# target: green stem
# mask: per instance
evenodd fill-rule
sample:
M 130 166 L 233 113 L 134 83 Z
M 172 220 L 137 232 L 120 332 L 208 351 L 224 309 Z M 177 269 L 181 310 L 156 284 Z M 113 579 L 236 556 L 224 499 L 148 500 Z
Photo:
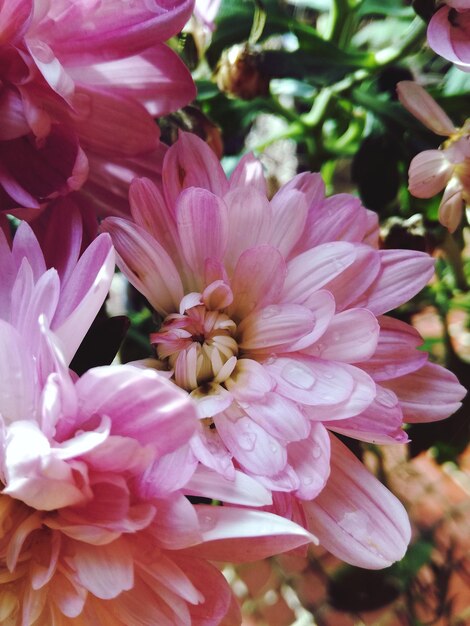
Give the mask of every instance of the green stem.
M 468 291 L 468 286 L 463 266 L 461 251 L 454 238 L 448 231 L 447 231 L 442 247 L 448 261 L 452 268 L 456 283 L 458 289 L 465 292 Z
M 420 17 L 416 17 L 411 23 L 409 27 L 403 36 L 401 43 L 398 47 L 389 47 L 375 53 L 375 62 L 378 67 L 383 67 L 391 64 L 417 50 L 422 44 L 424 34 L 426 30 L 426 25 Z

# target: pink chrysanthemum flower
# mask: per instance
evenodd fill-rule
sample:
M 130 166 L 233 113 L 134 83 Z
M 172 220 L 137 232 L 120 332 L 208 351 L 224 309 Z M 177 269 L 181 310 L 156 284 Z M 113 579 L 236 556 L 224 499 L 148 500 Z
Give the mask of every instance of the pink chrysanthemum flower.
M 470 71 L 470 4 L 469 0 L 446 0 L 444 4 L 438 9 L 431 19 L 427 31 L 427 36 L 429 45 L 436 53 L 455 64 L 462 70 L 466 71 Z
M 45 269 L 43 256 L 27 224 L 21 225 L 11 247 L 0 240 L 2 318 L 0 322 L 0 525 L 0 622 L 6 626 L 96 625 L 125 626 L 216 624 L 230 614 L 229 625 L 237 623 L 237 608 L 225 578 L 207 559 L 243 561 L 254 560 L 307 543 L 314 538 L 301 527 L 271 513 L 238 507 L 269 505 L 271 494 L 239 471 L 231 483 L 195 463 L 188 445 L 197 425 L 196 412 L 188 395 L 158 373 L 129 365 L 93 368 L 78 379 L 67 368 L 77 337 L 85 333 L 81 297 L 90 310 L 102 298 L 103 270 L 109 265 L 98 261 L 105 247 L 109 259 L 109 236 L 100 237 L 85 253 L 59 291 L 56 269 Z M 226 500 L 233 506 L 219 507 L 191 504 L 185 494 Z M 49 329 L 50 323 L 57 328 L 58 337 Z M 57 322 L 62 310 L 65 321 Z
M 166 155 L 163 170 L 163 194 L 148 180 L 134 180 L 129 194 L 134 223 L 120 218 L 108 218 L 102 227 L 112 235 L 121 269 L 162 318 L 162 324 L 151 337 L 160 367 L 171 372 L 173 380 L 197 401 L 201 427 L 192 440 L 192 452 L 201 463 L 231 479 L 238 468 L 275 493 L 275 510 L 319 530 L 320 539 L 341 557 L 364 566 L 383 567 L 402 556 L 409 539 L 409 525 L 403 508 L 389 492 L 365 470 L 327 430 L 336 431 L 365 441 L 388 443 L 407 441 L 401 423 L 445 418 L 457 408 L 464 392 L 451 372 L 427 362 L 427 354 L 416 350 L 421 337 L 408 325 L 383 315 L 415 295 L 433 275 L 433 261 L 428 255 L 410 250 L 377 250 L 377 216 L 363 208 L 357 198 L 344 194 L 325 199 L 323 182 L 318 174 L 299 174 L 268 202 L 261 166 L 252 156 L 245 156 L 228 181 L 211 150 L 199 138 L 183 134 Z M 307 513 L 315 506 L 324 507 L 323 517 Z
M 462 128 L 456 128 L 445 112 L 422 87 L 412 81 L 403 81 L 398 84 L 397 89 L 400 101 L 418 120 L 435 133 L 449 138 L 436 150 L 425 150 L 413 158 L 409 170 L 409 191 L 418 198 L 430 198 L 445 189 L 439 208 L 439 221 L 453 233 L 460 223 L 464 206 L 470 207 L 470 119 L 467 120 Z
M 0 135 L 0 210 L 11 210 L 22 207 L 36 210 L 55 198 L 81 188 L 90 173 L 89 181 L 84 190 L 98 208 L 103 204 L 102 197 L 113 191 L 119 195 L 124 180 L 130 181 L 129 169 L 156 171 L 153 163 L 160 135 L 153 117 L 176 109 L 190 101 L 196 93 L 190 74 L 174 52 L 162 43 L 181 29 L 192 12 L 193 0 L 178 0 L 173 3 L 143 0 L 124 2 L 120 0 L 53 0 L 46 2 L 35 0 L 9 0 L 0 4 L 0 108 L 2 119 Z

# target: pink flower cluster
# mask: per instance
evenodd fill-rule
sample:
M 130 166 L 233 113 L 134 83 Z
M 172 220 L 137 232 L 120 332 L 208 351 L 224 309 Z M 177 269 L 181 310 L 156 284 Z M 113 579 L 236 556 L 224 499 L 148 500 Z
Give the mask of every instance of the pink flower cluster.
M 0 207 L 2 211 L 22 208 L 21 215 L 29 216 L 54 199 L 80 189 L 98 209 L 119 212 L 119 201 L 123 202 L 131 175 L 128 169 L 158 172 L 159 131 L 152 117 L 170 112 L 189 102 L 196 95 L 190 73 L 174 52 L 162 42 L 180 30 L 190 15 L 194 3 L 190 0 L 179 0 L 175 2 L 136 0 L 132 2 L 117 0 L 9 0 L 0 4 L 0 111 L 2 119 L 0 134 Z
M 470 71 L 470 4 L 469 0 L 445 0 L 445 4 L 441 5 L 431 19 L 427 32 L 428 42 L 431 48 L 438 54 L 455 64 L 460 69 L 464 71 Z
M 355 198 L 344 194 L 325 199 L 323 182 L 318 174 L 299 174 L 268 202 L 261 164 L 249 155 L 242 160 L 228 181 L 213 152 L 200 139 L 183 133 L 166 155 L 162 169 L 163 190 L 147 179 L 134 179 L 130 189 L 131 212 L 135 221 L 107 217 L 102 228 L 111 234 L 121 269 L 164 321 L 149 338 L 158 356 L 153 367 L 170 373 L 172 378 L 197 404 L 200 425 L 191 442 L 191 452 L 200 463 L 232 481 L 238 469 L 274 493 L 273 510 L 308 527 L 332 551 L 347 561 L 366 567 L 383 567 L 402 557 L 409 539 L 408 520 L 400 504 L 363 468 L 331 432 L 374 443 L 390 443 L 407 441 L 402 423 L 439 420 L 456 410 L 465 392 L 451 372 L 428 362 L 426 353 L 417 350 L 422 339 L 409 325 L 383 314 L 417 294 L 433 275 L 433 260 L 426 254 L 411 250 L 377 250 L 377 218 Z

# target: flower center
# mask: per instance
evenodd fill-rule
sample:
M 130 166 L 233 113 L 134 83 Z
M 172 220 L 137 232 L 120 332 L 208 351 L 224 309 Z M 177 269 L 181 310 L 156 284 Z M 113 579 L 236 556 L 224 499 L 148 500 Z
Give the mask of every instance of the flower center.
M 156 345 L 158 357 L 162 360 L 166 360 L 174 372 L 174 381 L 181 387 L 189 391 L 194 390 L 202 384 L 208 382 L 223 382 L 231 373 L 235 366 L 238 353 L 238 346 L 234 337 L 237 329 L 235 322 L 224 313 L 216 310 L 208 310 L 204 304 L 199 304 L 188 309 L 182 314 L 171 314 L 165 319 L 159 332 L 151 334 L 151 342 Z

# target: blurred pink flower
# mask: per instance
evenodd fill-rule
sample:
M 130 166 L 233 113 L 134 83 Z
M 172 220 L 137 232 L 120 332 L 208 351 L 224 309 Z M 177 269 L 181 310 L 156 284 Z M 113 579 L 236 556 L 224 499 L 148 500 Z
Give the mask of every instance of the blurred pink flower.
M 158 358 L 156 366 L 171 372 L 172 379 L 197 401 L 201 427 L 192 439 L 192 451 L 202 464 L 232 479 L 238 468 L 274 492 L 275 511 L 316 528 L 302 503 L 324 505 L 329 521 L 319 528 L 322 540 L 344 559 L 370 567 L 386 566 L 403 555 L 409 538 L 408 518 L 398 501 L 329 435 L 327 428 L 364 441 L 390 443 L 407 441 L 401 422 L 442 419 L 457 409 L 464 391 L 450 371 L 427 363 L 427 355 L 416 349 L 422 340 L 410 326 L 382 315 L 415 295 L 433 275 L 433 260 L 426 254 L 408 250 L 377 250 L 377 216 L 363 208 L 357 198 L 343 194 L 324 199 L 324 184 L 318 174 L 300 173 L 268 202 L 261 164 L 250 155 L 244 157 L 228 181 L 218 161 L 209 148 L 197 138 L 183 133 L 166 155 L 163 168 L 163 193 L 148 179 L 133 180 L 130 191 L 131 212 L 136 223 L 119 218 L 106 218 L 102 227 L 111 234 L 121 269 L 162 318 L 161 327 L 150 336 Z M 367 515 L 372 520 L 366 530 L 353 519 Z M 367 481 L 367 492 L 359 488 L 362 481 Z
M 430 21 L 427 32 L 427 36 L 429 45 L 436 53 L 455 64 L 462 70 L 466 71 L 470 71 L 470 4 L 469 0 L 446 0 L 444 5 L 439 8 L 433 16 Z
M 470 119 L 467 120 L 462 128 L 456 128 L 443 110 L 423 88 L 413 81 L 403 81 L 398 83 L 397 90 L 400 101 L 418 120 L 435 133 L 449 138 L 436 150 L 428 150 L 420 153 L 412 160 L 409 170 L 409 191 L 418 198 L 430 198 L 445 189 L 439 208 L 439 221 L 453 233 L 461 221 L 463 208 L 470 205 Z
M 221 0 L 196 0 L 195 3 L 194 14 L 200 22 L 204 25 L 210 30 L 214 30 L 214 23 L 220 8 Z
M 2 117 L 0 136 L 0 210 L 31 209 L 24 216 L 32 215 L 51 200 L 83 187 L 90 173 L 88 197 L 111 191 L 121 192 L 123 181 L 130 179 L 127 169 L 138 168 L 144 156 L 148 160 L 147 169 L 153 170 L 153 158 L 158 159 L 159 131 L 152 117 L 170 112 L 189 102 L 194 97 L 195 89 L 189 72 L 173 51 L 162 42 L 180 30 L 192 12 L 193 0 L 179 0 L 175 2 L 138 0 L 130 3 L 119 0 L 47 0 L 12 0 L 0 4 L 0 49 L 1 67 L 0 110 Z
M 196 412 L 189 396 L 157 372 L 128 365 L 92 368 L 79 379 L 66 368 L 73 348 L 85 331 L 83 304 L 95 314 L 111 259 L 109 235 L 100 236 L 84 253 L 72 271 L 61 268 L 62 286 L 55 269 L 46 269 L 43 255 L 27 223 L 20 225 L 11 248 L 3 238 L 0 242 L 1 303 L 0 336 L 0 471 L 2 490 L 0 497 L 0 560 L 3 576 L 0 591 L 0 622 L 28 626 L 74 625 L 93 626 L 100 624 L 122 626 L 218 624 L 227 613 L 233 624 L 238 623 L 238 610 L 224 576 L 208 560 L 254 560 L 302 545 L 316 538 L 299 526 L 269 512 L 242 507 L 270 505 L 270 492 L 239 471 L 231 482 L 196 465 L 188 444 L 197 426 Z M 191 504 L 185 494 L 220 499 L 230 503 L 230 508 Z M 59 336 L 49 329 L 51 323 Z

